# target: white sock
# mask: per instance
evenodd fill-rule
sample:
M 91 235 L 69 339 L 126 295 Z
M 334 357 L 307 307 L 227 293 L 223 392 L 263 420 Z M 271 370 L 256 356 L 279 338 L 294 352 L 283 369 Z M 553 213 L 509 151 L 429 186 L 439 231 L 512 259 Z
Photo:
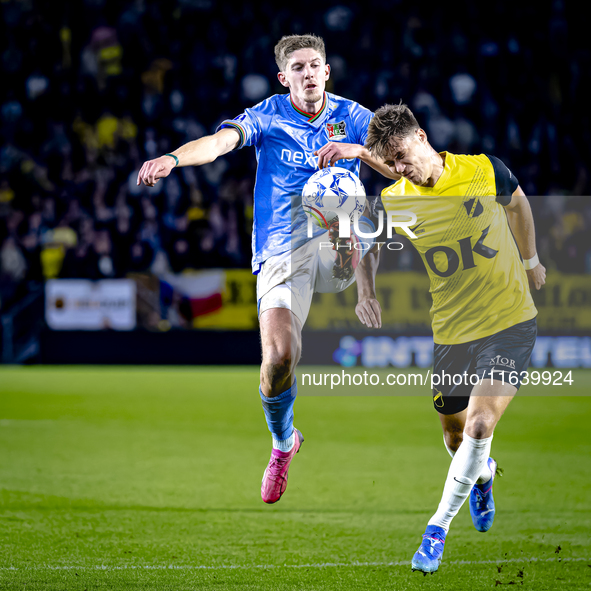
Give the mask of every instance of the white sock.
M 440 504 L 436 512 L 427 524 L 442 527 L 447 533 L 451 522 L 465 501 L 478 477 L 483 471 L 489 456 L 493 436 L 483 439 L 476 439 L 464 434 L 462 443 L 452 459 Z
M 488 465 L 488 459 L 487 457 L 487 461 L 479 477 L 476 481 L 477 482 L 475 483 L 480 485 L 489 482 L 493 476 L 491 471 Z
M 282 440 L 277 440 L 273 437 L 273 448 L 283 452 L 288 452 L 292 449 L 295 444 L 295 429 L 289 438 Z
M 454 451 L 448 446 L 444 434 L 444 437 L 443 438 L 445 447 L 452 459 L 454 458 L 456 452 Z
M 487 482 L 492 478 L 492 474 L 490 469 L 488 466 L 488 460 L 484 467 L 482 472 L 479 477 L 476 481 L 476 484 L 483 484 Z M 451 449 L 447 444 L 446 440 L 444 435 L 444 444 L 448 452 L 452 459 L 454 458 L 456 452 Z

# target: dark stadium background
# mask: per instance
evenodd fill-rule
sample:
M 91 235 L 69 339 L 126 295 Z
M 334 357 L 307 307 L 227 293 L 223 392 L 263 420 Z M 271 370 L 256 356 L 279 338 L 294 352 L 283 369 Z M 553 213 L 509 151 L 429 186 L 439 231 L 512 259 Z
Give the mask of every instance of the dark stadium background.
M 327 89 L 374 109 L 386 102 L 405 101 L 417 114 L 435 148 L 458 152 L 495 154 L 513 170 L 533 205 L 540 256 L 549 272 L 583 278 L 566 295 L 547 291 L 566 311 L 572 303 L 587 310 L 591 303 L 588 275 L 591 271 L 590 135 L 588 93 L 591 52 L 581 4 L 562 1 L 439 4 L 419 9 L 399 1 L 380 1 L 275 5 L 270 2 L 236 5 L 209 0 L 44 2 L 0 1 L 0 324 L 2 362 L 257 363 L 259 356 L 252 280 L 248 280 L 255 152 L 246 148 L 205 167 L 178 170 L 153 189 L 135 187 L 135 179 L 142 162 L 215 130 L 219 122 L 283 89 L 277 81 L 272 47 L 283 34 L 314 32 L 324 37 L 332 73 Z M 118 279 L 131 277 L 157 298 L 133 331 L 50 331 L 45 321 L 44 282 L 48 279 Z M 164 273 L 179 275 L 206 269 L 244 269 L 230 289 L 238 318 L 250 317 L 247 325 L 199 332 L 185 301 L 179 300 L 174 323 L 161 309 L 171 309 L 175 291 L 152 285 Z M 542 326 L 541 335 L 589 335 L 589 325 L 564 319 Z M 380 272 L 419 272 L 423 265 L 409 248 L 406 257 L 388 257 Z M 364 167 L 361 174 L 368 194 L 378 194 L 386 181 Z M 428 321 L 417 327 L 392 326 L 392 334 L 428 334 Z

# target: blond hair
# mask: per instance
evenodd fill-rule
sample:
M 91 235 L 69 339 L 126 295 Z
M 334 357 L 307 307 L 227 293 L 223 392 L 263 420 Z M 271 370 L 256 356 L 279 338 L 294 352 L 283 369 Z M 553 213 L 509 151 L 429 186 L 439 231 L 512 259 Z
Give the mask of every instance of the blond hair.
M 305 35 L 295 35 L 283 36 L 274 48 L 275 58 L 278 67 L 281 72 L 285 71 L 289 59 L 294 52 L 301 49 L 311 48 L 318 52 L 321 56 L 324 62 L 326 62 L 326 54 L 324 42 L 322 38 L 312 34 Z
M 383 106 L 378 109 L 369 124 L 367 138 L 365 146 L 371 153 L 375 157 L 379 159 L 385 159 L 390 149 L 396 140 L 408 137 L 420 127 L 413 113 L 406 104 L 401 103 L 396 105 L 388 104 Z

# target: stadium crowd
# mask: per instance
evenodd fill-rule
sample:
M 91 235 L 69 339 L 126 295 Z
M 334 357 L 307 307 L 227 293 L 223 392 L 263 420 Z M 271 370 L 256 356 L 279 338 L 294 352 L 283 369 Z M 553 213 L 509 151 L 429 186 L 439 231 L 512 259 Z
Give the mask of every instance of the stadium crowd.
M 567 272 L 591 272 L 591 199 L 578 196 L 591 194 L 589 109 L 583 105 L 585 72 L 590 71 L 591 51 L 577 6 L 566 1 L 509 3 L 469 3 L 451 12 L 444 5 L 408 10 L 400 1 L 370 0 L 362 4 L 316 2 L 310 12 L 289 4 L 276 8 L 269 2 L 230 5 L 212 0 L 43 2 L 34 0 L 0 1 L 0 69 L 3 81 L 0 92 L 0 298 L 5 304 L 19 295 L 28 283 L 54 277 L 105 278 L 125 276 L 127 272 L 178 272 L 206 267 L 249 267 L 253 209 L 252 190 L 256 165 L 253 150 L 244 149 L 201 168 L 182 168 L 152 189 L 135 185 L 140 163 L 214 131 L 220 122 L 284 88 L 278 84 L 272 47 L 283 34 L 315 32 L 325 38 L 332 74 L 327 89 L 374 109 L 386 102 L 407 102 L 424 125 L 435 148 L 445 146 L 454 152 L 495 154 L 513 170 L 534 205 L 540 255 L 547 267 Z M 368 194 L 378 194 L 388 182 L 364 166 L 361 173 Z M 414 268 L 422 264 L 410 248 L 401 257 L 387 257 L 392 268 Z

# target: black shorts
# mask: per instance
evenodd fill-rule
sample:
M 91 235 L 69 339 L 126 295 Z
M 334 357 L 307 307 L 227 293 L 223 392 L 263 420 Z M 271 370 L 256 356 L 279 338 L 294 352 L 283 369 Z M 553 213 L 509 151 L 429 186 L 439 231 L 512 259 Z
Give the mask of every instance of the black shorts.
M 537 327 L 535 318 L 518 324 L 487 337 L 456 345 L 447 345 L 435 344 L 433 378 L 440 383 L 433 385 L 433 400 L 435 408 L 439 413 L 448 415 L 457 413 L 467 408 L 471 392 L 478 378 L 492 378 L 500 380 L 504 375 L 504 380 L 508 383 L 510 373 L 513 379 L 517 378 L 516 388 L 519 389 L 521 381 L 521 372 L 527 370 L 537 335 Z

